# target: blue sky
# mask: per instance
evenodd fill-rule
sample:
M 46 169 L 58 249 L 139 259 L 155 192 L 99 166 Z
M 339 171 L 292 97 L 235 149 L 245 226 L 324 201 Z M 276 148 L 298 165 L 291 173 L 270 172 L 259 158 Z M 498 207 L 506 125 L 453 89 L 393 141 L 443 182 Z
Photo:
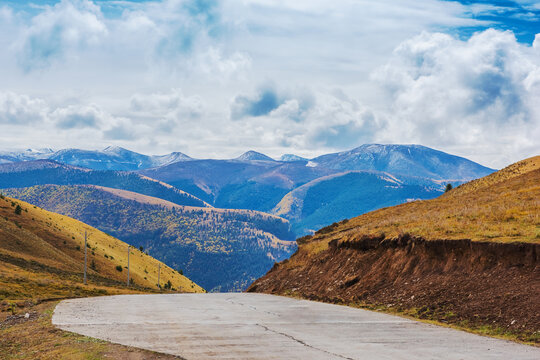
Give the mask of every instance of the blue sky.
M 491 167 L 500 167 L 517 160 L 540 153 L 540 35 L 540 1 L 463 1 L 419 0 L 408 2 L 396 0 L 343 0 L 336 3 L 323 0 L 221 0 L 105 1 L 89 0 L 35 1 L 0 0 L 0 140 L 5 148 L 49 147 L 101 148 L 113 144 L 148 153 L 180 151 L 196 157 L 234 157 L 251 148 L 276 157 L 286 152 L 308 157 L 358 146 L 364 143 L 418 143 L 473 159 Z
M 483 26 L 478 26 L 464 27 L 456 29 L 460 36 L 465 38 L 470 37 L 472 33 L 490 28 L 512 31 L 520 42 L 532 44 L 537 33 L 540 33 L 540 2 L 536 1 L 514 1 L 504 0 L 496 1 L 488 0 L 484 1 L 462 0 L 458 2 L 471 8 L 471 18 L 489 23 Z

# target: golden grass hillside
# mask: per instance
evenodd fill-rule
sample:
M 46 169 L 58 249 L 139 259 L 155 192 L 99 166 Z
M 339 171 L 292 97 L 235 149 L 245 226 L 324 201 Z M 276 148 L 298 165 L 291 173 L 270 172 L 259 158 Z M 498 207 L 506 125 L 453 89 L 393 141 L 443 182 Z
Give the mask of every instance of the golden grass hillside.
M 309 241 L 303 250 L 321 251 L 325 249 L 329 241 L 336 239 L 347 241 L 358 235 L 378 235 L 383 234 L 388 238 L 396 237 L 400 234 L 407 233 L 428 239 L 470 239 L 474 241 L 517 242 L 540 243 L 540 156 L 536 156 L 511 165 L 504 169 L 482 178 L 462 185 L 435 199 L 412 202 L 371 212 L 341 223 L 319 230 L 312 239 L 322 241 Z
M 77 220 L 41 209 L 28 203 L 2 196 L 0 200 L 0 300 L 58 298 L 93 295 L 148 291 L 157 291 L 158 270 L 161 263 L 160 282 L 162 286 L 169 281 L 176 292 L 203 292 L 203 289 L 184 276 L 138 249 L 130 248 L 130 277 L 134 285 L 128 290 L 125 284 L 127 276 L 127 244 Z M 88 286 L 82 286 L 82 275 L 84 260 L 84 231 L 88 233 Z

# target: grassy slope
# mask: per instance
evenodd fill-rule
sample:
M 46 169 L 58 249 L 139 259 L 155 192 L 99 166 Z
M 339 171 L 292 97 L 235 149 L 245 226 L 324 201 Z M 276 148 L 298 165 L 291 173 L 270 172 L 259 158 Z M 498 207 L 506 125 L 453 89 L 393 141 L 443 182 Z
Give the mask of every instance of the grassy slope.
M 84 252 L 84 231 L 88 232 L 88 258 L 89 276 L 104 287 L 121 285 L 126 279 L 127 253 L 127 244 L 77 220 L 64 216 L 43 210 L 25 202 L 5 197 L 0 200 L 0 255 L 3 260 L 0 264 L 0 298 L 16 299 L 20 298 L 73 296 L 84 293 L 85 289 L 76 289 L 66 285 L 80 283 Z M 159 261 L 136 249 L 132 249 L 130 259 L 130 276 L 134 283 L 144 288 L 156 289 Z M 202 292 L 201 288 L 166 265 L 161 264 L 161 282 L 169 280 L 177 290 L 187 292 Z M 23 208 L 21 214 L 17 215 L 14 210 L 18 204 Z M 124 269 L 120 272 L 115 268 L 119 265 Z
M 508 242 L 517 241 L 538 243 L 540 238 L 540 156 L 524 160 L 483 178 L 462 185 L 435 199 L 414 202 L 382 209 L 362 215 L 333 228 L 322 229 L 313 238 L 323 240 L 310 242 L 306 247 L 318 250 L 326 248 L 327 243 L 335 238 L 342 239 L 350 233 L 373 235 L 384 233 L 387 238 L 395 237 L 403 233 L 408 233 L 428 239 L 470 239 L 474 241 L 487 241 Z

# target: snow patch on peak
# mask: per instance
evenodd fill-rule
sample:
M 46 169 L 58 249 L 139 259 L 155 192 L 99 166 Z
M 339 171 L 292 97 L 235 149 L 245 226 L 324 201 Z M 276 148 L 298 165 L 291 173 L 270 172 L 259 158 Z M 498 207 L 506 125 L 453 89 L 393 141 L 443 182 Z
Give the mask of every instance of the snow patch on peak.
M 250 150 L 233 160 L 246 161 L 275 161 L 275 160 L 266 155 L 263 154 L 252 150 Z

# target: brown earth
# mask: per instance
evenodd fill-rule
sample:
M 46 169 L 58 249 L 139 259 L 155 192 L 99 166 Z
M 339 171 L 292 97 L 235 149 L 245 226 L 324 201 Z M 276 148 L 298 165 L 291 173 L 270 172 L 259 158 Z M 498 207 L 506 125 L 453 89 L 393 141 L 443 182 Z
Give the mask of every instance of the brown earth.
M 493 335 L 503 335 L 527 342 L 540 343 L 540 244 L 520 243 L 473 242 L 469 240 L 435 240 L 427 241 L 421 238 L 404 235 L 390 240 L 382 237 L 361 237 L 342 242 L 333 240 L 327 249 L 314 255 L 300 249 L 290 260 L 275 265 L 271 271 L 252 285 L 247 291 L 297 296 L 314 300 L 382 309 L 477 330 Z

